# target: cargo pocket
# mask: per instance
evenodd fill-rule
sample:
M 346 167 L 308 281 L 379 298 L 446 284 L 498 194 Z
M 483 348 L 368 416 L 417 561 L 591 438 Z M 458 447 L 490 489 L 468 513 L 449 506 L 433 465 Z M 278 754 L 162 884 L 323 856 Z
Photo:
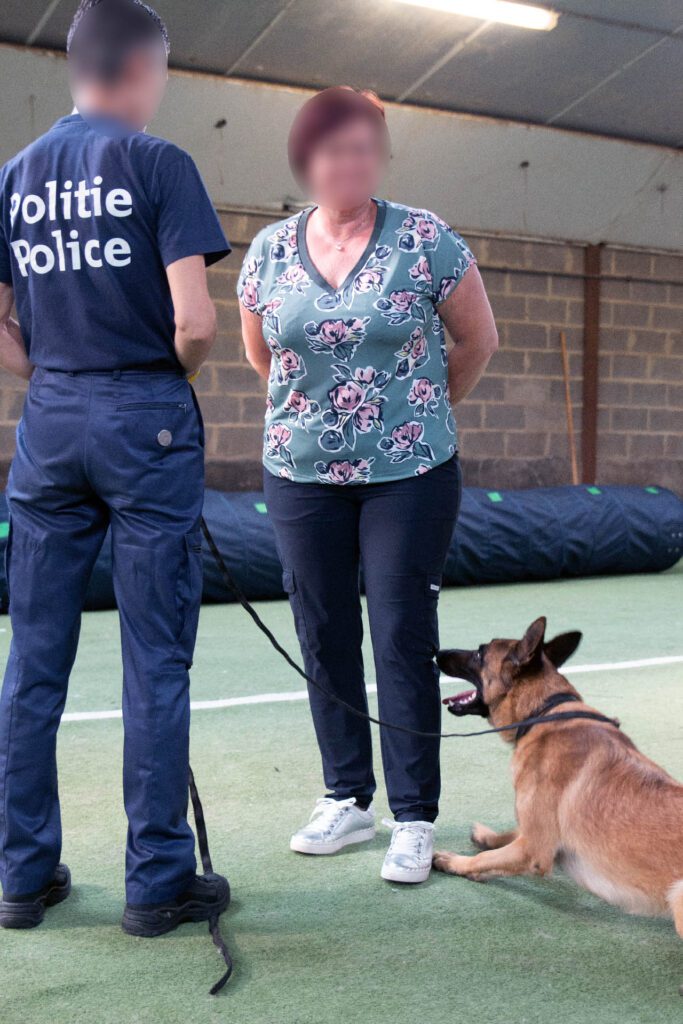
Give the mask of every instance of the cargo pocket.
M 442 587 L 442 574 L 427 574 L 424 586 L 424 613 L 425 635 L 434 656 L 438 653 L 439 647 L 438 605 Z
M 184 553 L 178 578 L 177 595 L 178 619 L 178 646 L 190 669 L 192 665 L 202 597 L 202 534 L 197 530 L 186 535 L 184 539 Z
M 308 650 L 308 640 L 305 615 L 301 595 L 297 586 L 296 578 L 294 572 L 290 570 L 284 570 L 282 577 L 283 590 L 288 597 L 293 614 L 297 636 L 303 653 Z

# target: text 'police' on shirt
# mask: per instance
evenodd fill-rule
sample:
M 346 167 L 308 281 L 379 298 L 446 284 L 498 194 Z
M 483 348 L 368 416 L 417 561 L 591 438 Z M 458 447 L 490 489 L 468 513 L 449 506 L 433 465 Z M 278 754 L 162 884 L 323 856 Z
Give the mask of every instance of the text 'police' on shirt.
M 131 216 L 133 209 L 132 195 L 127 189 L 115 187 L 103 193 L 103 177 L 95 176 L 91 184 L 86 180 L 80 181 L 75 189 L 73 181 L 66 180 L 60 189 L 57 181 L 46 181 L 44 195 L 13 193 L 10 202 L 10 220 L 13 227 L 18 219 L 28 225 L 43 223 L 48 227 L 64 222 L 85 221 L 102 217 L 105 213 L 113 217 L 124 218 Z M 106 264 L 111 267 L 125 267 L 131 263 L 132 254 L 129 242 L 122 237 L 112 237 L 103 244 L 99 238 L 81 239 L 79 231 L 74 227 L 66 235 L 64 227 L 56 227 L 50 233 L 51 243 L 30 244 L 27 239 L 17 238 L 10 243 L 22 277 L 28 277 L 30 270 L 42 275 L 52 271 L 81 270 L 84 263 L 93 268 L 101 268 Z

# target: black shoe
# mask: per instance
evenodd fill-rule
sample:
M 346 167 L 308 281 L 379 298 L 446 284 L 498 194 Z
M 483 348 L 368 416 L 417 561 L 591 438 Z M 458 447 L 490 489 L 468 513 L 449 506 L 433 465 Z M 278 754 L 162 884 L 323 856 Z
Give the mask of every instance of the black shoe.
M 5 897 L 0 903 L 0 927 L 8 929 L 28 929 L 36 927 L 41 924 L 44 918 L 46 909 L 62 902 L 68 897 L 71 891 L 71 875 L 68 867 L 60 863 L 51 882 L 38 892 L 29 895 L 14 897 Z
M 175 930 L 182 923 L 207 921 L 225 911 L 230 903 L 230 888 L 227 879 L 217 874 L 209 874 L 201 876 L 196 876 L 185 891 L 175 899 L 162 904 L 126 904 L 122 924 L 123 929 L 127 934 L 140 937 L 156 937 Z

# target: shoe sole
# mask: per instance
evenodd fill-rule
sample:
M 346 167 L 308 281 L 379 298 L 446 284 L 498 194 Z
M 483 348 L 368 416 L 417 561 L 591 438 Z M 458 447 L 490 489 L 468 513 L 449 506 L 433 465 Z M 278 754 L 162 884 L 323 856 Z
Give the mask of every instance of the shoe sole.
M 381 872 L 381 878 L 387 881 L 405 884 L 418 884 L 424 882 L 429 878 L 431 871 L 431 866 L 421 871 L 408 871 L 397 868 L 387 868 L 383 866 Z
M 332 843 L 325 844 L 315 843 L 308 843 L 304 840 L 293 837 L 290 842 L 290 851 L 310 855 L 332 855 L 347 846 L 372 840 L 376 834 L 376 827 L 371 828 L 351 833 Z
M 43 922 L 46 910 L 65 901 L 71 893 L 71 875 L 67 868 L 67 879 L 65 883 L 53 886 L 36 902 L 29 904 L 0 902 L 0 927 L 7 929 L 20 930 L 27 930 L 37 927 Z
M 182 924 L 204 922 L 225 912 L 230 902 L 230 889 L 228 884 L 225 894 L 215 904 L 208 904 L 203 901 L 190 901 L 177 908 L 161 908 L 153 913 L 162 915 L 161 919 L 150 922 L 150 911 L 137 911 L 129 906 L 125 909 L 122 922 L 123 931 L 130 936 L 145 938 L 155 938 L 172 932 Z

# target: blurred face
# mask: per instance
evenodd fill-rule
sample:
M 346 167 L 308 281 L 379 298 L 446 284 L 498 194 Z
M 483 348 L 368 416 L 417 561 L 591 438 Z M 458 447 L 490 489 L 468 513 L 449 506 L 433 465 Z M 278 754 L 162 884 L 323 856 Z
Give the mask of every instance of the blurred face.
M 166 90 L 168 80 L 167 59 L 162 47 L 140 50 L 130 58 L 120 85 L 123 116 L 138 129 L 142 129 L 156 116 Z
M 378 191 L 385 170 L 386 158 L 383 141 L 377 129 L 366 118 L 360 117 L 340 127 L 323 138 L 314 149 L 309 159 L 306 176 L 306 184 L 312 198 L 320 205 L 331 209 L 350 210 L 360 206 Z
M 165 48 L 161 45 L 141 49 L 131 54 L 119 79 L 111 84 L 100 84 L 85 80 L 81 83 L 76 76 L 72 76 L 72 89 L 76 105 L 84 111 L 90 108 L 99 109 L 116 117 L 138 130 L 144 129 L 156 115 L 161 104 L 168 82 L 168 70 Z

